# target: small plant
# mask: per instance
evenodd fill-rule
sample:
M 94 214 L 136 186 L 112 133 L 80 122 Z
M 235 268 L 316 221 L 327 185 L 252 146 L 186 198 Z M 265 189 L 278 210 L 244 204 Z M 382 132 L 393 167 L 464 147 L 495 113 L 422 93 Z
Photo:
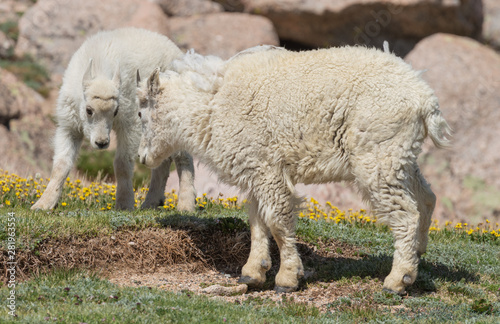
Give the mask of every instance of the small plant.
M 1 23 L 0 24 L 0 31 L 1 31 L 9 38 L 17 42 L 19 34 L 19 30 L 17 21 L 8 20 L 8 21 Z
M 246 223 L 246 222 L 239 218 L 233 217 L 226 217 L 224 218 L 220 218 L 216 219 L 216 223 L 217 225 L 223 233 L 234 233 L 246 230 L 248 227 Z
M 485 293 L 482 290 L 473 288 L 469 286 L 465 283 L 465 280 L 462 280 L 462 281 L 452 285 L 448 287 L 448 291 L 451 293 L 459 294 L 463 295 L 467 297 L 476 297 Z
M 399 305 L 402 303 L 402 297 L 396 294 L 391 293 L 386 291 L 381 291 L 383 292 L 378 292 L 373 295 L 373 299 L 376 303 L 390 306 Z
M 316 307 L 295 301 L 293 296 L 288 298 L 284 293 L 281 300 L 281 306 L 286 314 L 297 317 L 305 319 L 310 318 L 314 318 L 320 315 L 320 311 Z
M 474 300 L 474 301 L 472 305 L 472 310 L 477 313 L 491 315 L 493 311 L 493 307 L 492 303 L 488 302 L 486 299 L 482 298 L 478 300 Z
M 124 215 L 118 215 L 111 217 L 110 222 L 111 227 L 115 230 L 124 228 L 131 227 L 134 225 L 136 225 L 136 221 L 132 215 L 122 214 Z

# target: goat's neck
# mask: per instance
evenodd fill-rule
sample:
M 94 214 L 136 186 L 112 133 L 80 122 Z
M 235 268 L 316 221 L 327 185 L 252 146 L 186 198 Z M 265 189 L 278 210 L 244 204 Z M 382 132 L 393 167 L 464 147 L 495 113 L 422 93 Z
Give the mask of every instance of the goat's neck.
M 212 135 L 211 120 L 212 111 L 211 102 L 214 94 L 196 91 L 198 92 L 190 93 L 184 97 L 190 99 L 184 102 L 181 108 L 179 106 L 178 113 L 179 123 L 185 126 L 181 127 L 180 126 L 179 143 L 182 149 L 201 159 L 206 156 L 206 152 L 210 145 Z

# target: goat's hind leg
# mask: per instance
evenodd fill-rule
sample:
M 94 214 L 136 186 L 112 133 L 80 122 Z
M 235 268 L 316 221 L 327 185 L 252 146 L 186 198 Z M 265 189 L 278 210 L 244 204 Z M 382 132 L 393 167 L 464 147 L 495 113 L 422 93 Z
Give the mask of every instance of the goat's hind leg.
M 436 200 L 436 196 L 432 191 L 429 185 L 421 173 L 417 165 L 416 170 L 415 177 L 413 180 L 413 191 L 418 204 L 418 210 L 420 214 L 420 218 L 418 230 L 418 239 L 417 252 L 419 257 L 426 252 L 427 245 L 428 241 L 428 234 L 431 222 L 431 218 L 435 207 Z
M 416 280 L 418 269 L 419 258 L 417 253 L 419 220 L 420 215 L 417 208 L 417 204 L 408 190 L 402 185 L 386 185 L 381 188 L 381 193 L 378 201 L 371 202 L 375 211 L 382 221 L 386 223 L 391 227 L 395 241 L 394 245 L 395 249 L 392 267 L 390 274 L 384 280 L 384 289 L 400 294 L 404 294 L 406 286 L 410 285 Z
M 406 286 L 411 285 L 417 278 L 419 258 L 417 254 L 419 222 L 420 215 L 412 189 L 415 170 L 412 166 L 395 170 L 392 164 L 362 163 L 365 161 L 374 161 L 381 160 L 371 155 L 369 156 L 360 156 L 355 165 L 354 173 L 356 177 L 358 186 L 365 198 L 369 198 L 373 211 L 380 221 L 390 226 L 395 240 L 395 249 L 392 268 L 390 273 L 384 280 L 384 289 L 400 294 L 404 294 Z M 376 171 L 367 167 L 376 165 Z

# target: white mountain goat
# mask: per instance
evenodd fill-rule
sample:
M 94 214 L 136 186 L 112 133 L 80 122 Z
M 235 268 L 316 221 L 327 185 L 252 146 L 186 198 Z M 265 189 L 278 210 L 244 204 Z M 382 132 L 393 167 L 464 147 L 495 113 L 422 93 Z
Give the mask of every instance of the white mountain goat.
M 355 183 L 363 197 L 370 202 L 374 213 L 391 227 L 395 238 L 395 250 L 392 270 L 384 282 L 384 288 L 402 294 L 406 286 L 415 282 L 420 255 L 426 251 L 428 230 L 436 198 L 420 172 L 416 161 L 424 140 L 428 135 L 439 148 L 449 144 L 445 136 L 450 131 L 438 108 L 438 102 L 431 89 L 409 65 L 394 55 L 377 50 L 358 47 L 344 47 L 301 52 L 292 52 L 281 49 L 250 49 L 226 62 L 189 52 L 181 59 L 173 62 L 173 70 L 160 75 L 157 69 L 138 91 L 143 132 L 139 152 L 140 161 L 150 167 L 157 167 L 164 158 L 178 151 L 185 150 L 212 168 L 222 180 L 248 192 L 251 247 L 249 259 L 243 268 L 240 282 L 258 286 L 265 282 L 265 274 L 271 265 L 268 236 L 272 234 L 280 250 L 280 268 L 275 281 L 277 291 L 290 291 L 298 288 L 298 280 L 303 274 L 303 267 L 295 245 L 295 210 L 299 200 L 294 197 L 295 183 L 323 183 L 343 180 Z
M 56 205 L 60 197 L 64 183 L 74 163 L 84 136 L 90 139 L 93 148 L 102 149 L 109 147 L 111 128 L 116 132 L 117 148 L 114 163 L 115 176 L 117 180 L 116 209 L 134 209 L 134 195 L 132 181 L 133 169 L 141 134 L 140 120 L 137 115 L 138 109 L 136 94 L 136 75 L 138 70 L 149 76 L 155 67 L 166 70 L 175 58 L 179 58 L 183 54 L 179 48 L 165 36 L 147 30 L 132 28 L 124 28 L 111 31 L 98 33 L 86 40 L 73 56 L 65 73 L 56 108 L 57 127 L 54 143 L 55 153 L 50 181 L 41 198 L 33 205 L 31 209 L 51 209 Z M 185 153 L 179 153 L 174 158 L 180 180 L 178 209 L 183 210 L 193 210 L 195 205 L 194 172 L 192 158 Z M 141 208 L 151 208 L 160 205 L 164 198 L 165 184 L 168 178 L 172 159 L 166 156 L 165 162 L 152 172 L 151 187 Z

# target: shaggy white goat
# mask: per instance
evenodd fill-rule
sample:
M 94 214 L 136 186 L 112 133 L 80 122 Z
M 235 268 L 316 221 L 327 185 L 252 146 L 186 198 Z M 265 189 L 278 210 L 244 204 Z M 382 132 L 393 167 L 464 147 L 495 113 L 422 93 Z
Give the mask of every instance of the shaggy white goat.
M 102 149 L 109 147 L 111 129 L 115 130 L 117 141 L 117 149 L 114 161 L 114 168 L 117 181 L 116 202 L 116 209 L 134 209 L 134 195 L 132 183 L 133 169 L 141 134 L 140 120 L 137 115 L 138 107 L 136 95 L 136 76 L 139 70 L 149 76 L 155 67 L 166 70 L 175 58 L 182 56 L 180 49 L 166 37 L 147 30 L 132 28 L 124 28 L 111 31 L 98 33 L 85 41 L 72 58 L 65 73 L 56 108 L 57 127 L 54 143 L 55 153 L 50 181 L 41 198 L 33 205 L 31 209 L 51 209 L 56 205 L 61 195 L 63 185 L 74 163 L 84 136 L 90 139 L 93 148 Z M 180 180 L 179 201 L 178 208 L 182 210 L 193 210 L 195 199 L 193 159 L 185 153 L 179 153 L 174 158 Z M 166 156 L 165 162 L 152 172 L 150 189 L 142 207 L 149 208 L 158 206 L 164 199 L 165 184 L 168 178 L 172 159 Z
M 251 247 L 249 259 L 243 268 L 240 282 L 260 286 L 270 265 L 268 234 L 272 234 L 280 250 L 281 264 L 275 281 L 277 291 L 290 291 L 297 288 L 299 279 L 303 274 L 303 267 L 295 246 L 295 210 L 298 202 L 294 194 L 294 184 L 323 183 L 342 180 L 354 182 L 379 219 L 391 226 L 395 239 L 395 250 L 392 271 L 384 281 L 384 288 L 402 294 L 406 286 L 415 282 L 420 255 L 426 251 L 428 229 L 436 198 L 420 172 L 416 161 L 424 140 L 428 135 L 438 147 L 449 144 L 444 135 L 450 131 L 438 108 L 438 101 L 430 88 L 408 64 L 398 57 L 378 50 L 359 47 L 344 47 L 301 52 L 272 49 L 254 50 L 225 62 L 191 53 L 173 62 L 173 70 L 159 76 L 158 69 L 151 75 L 143 88 L 138 90 L 143 126 L 143 135 L 139 149 L 140 161 L 150 167 L 155 167 L 167 156 L 181 150 L 191 153 L 212 168 L 222 180 L 248 192 Z

